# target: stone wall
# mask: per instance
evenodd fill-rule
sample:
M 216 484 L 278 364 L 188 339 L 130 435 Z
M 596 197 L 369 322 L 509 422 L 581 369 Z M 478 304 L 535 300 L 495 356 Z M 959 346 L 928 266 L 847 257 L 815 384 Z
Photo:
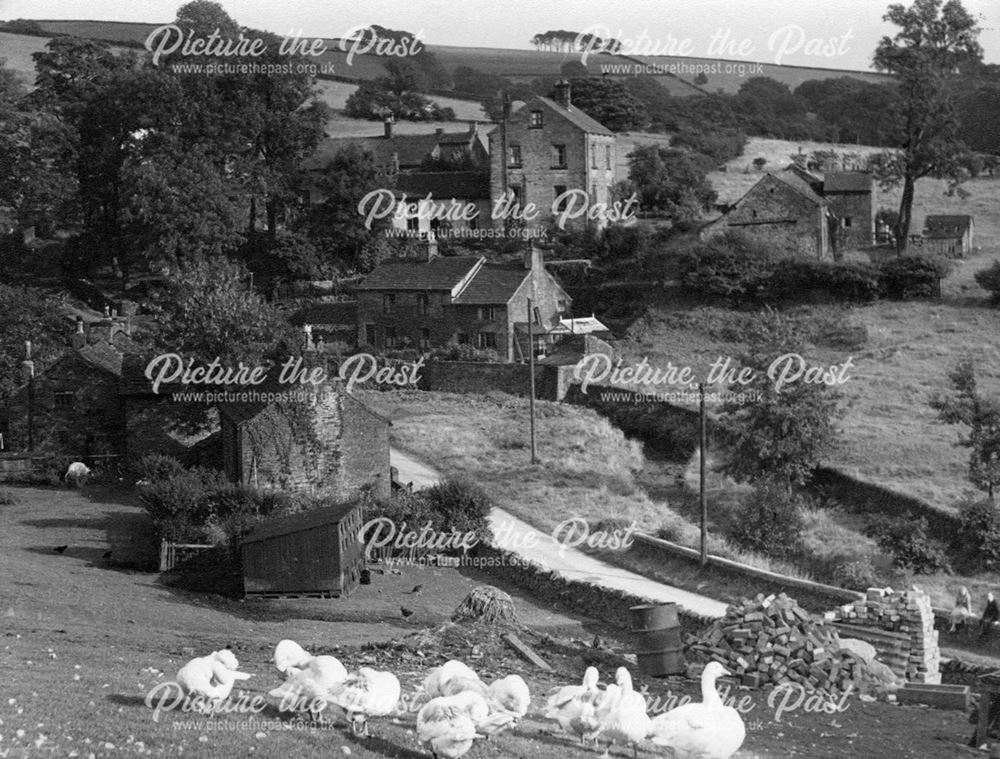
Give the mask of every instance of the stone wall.
M 528 396 L 530 391 L 530 365 L 522 363 L 503 364 L 484 362 L 431 361 L 421 371 L 421 389 L 444 392 L 485 394 L 491 392 L 501 392 L 524 397 Z M 572 381 L 573 366 L 535 365 L 536 398 L 541 400 L 558 401 L 564 397 Z
M 928 683 L 940 683 L 941 679 L 938 634 L 934 627 L 935 619 L 929 595 L 918 589 L 896 592 L 889 589 L 872 588 L 867 591 L 866 599 L 842 606 L 830 614 L 831 621 L 840 621 L 854 626 L 875 628 L 891 632 L 908 634 L 910 643 L 905 668 L 906 680 Z

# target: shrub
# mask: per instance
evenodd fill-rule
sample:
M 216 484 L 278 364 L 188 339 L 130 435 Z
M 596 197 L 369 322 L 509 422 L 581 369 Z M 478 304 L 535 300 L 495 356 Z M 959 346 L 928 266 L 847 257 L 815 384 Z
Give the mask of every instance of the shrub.
M 868 264 L 852 262 L 841 263 L 806 261 L 787 261 L 775 270 L 766 283 L 765 293 L 769 300 L 783 302 L 794 302 L 813 292 L 824 293 L 830 300 L 863 303 L 874 301 L 879 295 L 879 274 L 876 268 Z
M 184 472 L 184 467 L 178 459 L 170 456 L 159 454 L 149 454 L 138 460 L 133 466 L 134 473 L 137 480 L 144 480 L 151 483 L 168 479 Z
M 801 514 L 802 498 L 790 492 L 780 484 L 765 480 L 756 485 L 748 500 L 736 508 L 730 537 L 741 547 L 771 555 L 784 556 L 797 551 L 800 546 L 804 529 L 804 522 Z
M 474 532 L 481 541 L 492 537 L 488 519 L 493 506 L 492 501 L 483 489 L 472 482 L 461 479 L 448 479 L 423 492 L 436 528 L 443 531 Z
M 944 260 L 927 256 L 912 256 L 908 255 L 886 259 L 879 267 L 879 289 L 882 296 L 892 299 L 902 300 L 917 298 L 936 297 L 940 295 L 940 282 L 947 274 L 950 267 Z
M 885 584 L 880 577 L 869 556 L 865 556 L 856 560 L 843 562 L 835 566 L 832 575 L 832 579 L 835 585 L 848 589 L 863 591 L 870 587 L 879 587 Z
M 17 498 L 10 491 L 4 490 L 0 490 L 0 505 L 15 505 L 17 502 Z
M 944 544 L 928 535 L 928 523 L 925 517 L 914 518 L 911 514 L 893 517 L 879 516 L 868 526 L 867 534 L 876 540 L 881 548 L 892 554 L 894 566 L 920 574 L 932 573 L 939 570 L 948 570 L 950 565 Z
M 958 505 L 960 525 L 957 538 L 961 551 L 978 566 L 987 566 L 1000 561 L 1000 509 L 990 498 L 968 499 Z
M 230 487 L 223 474 L 215 470 L 197 467 L 154 480 L 140 489 L 140 501 L 153 520 L 161 537 L 174 542 L 193 542 L 204 539 L 204 526 L 213 515 L 213 495 L 218 491 Z
M 682 287 L 692 294 L 741 300 L 756 297 L 766 284 L 776 265 L 768 249 L 736 233 L 728 232 L 718 238 L 698 244 L 681 254 L 678 260 L 678 273 Z
M 978 285 L 991 293 L 993 304 L 1000 304 L 1000 261 L 994 261 L 991 266 L 975 273 L 974 278 Z
M 432 357 L 440 360 L 453 361 L 488 362 L 494 363 L 500 361 L 499 353 L 492 349 L 478 349 L 470 344 L 451 344 L 432 352 Z

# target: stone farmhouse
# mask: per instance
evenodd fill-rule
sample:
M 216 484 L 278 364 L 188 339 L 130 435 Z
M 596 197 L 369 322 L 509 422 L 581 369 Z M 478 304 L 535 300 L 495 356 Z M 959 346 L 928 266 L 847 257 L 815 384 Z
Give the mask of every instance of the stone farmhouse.
M 490 194 L 494 205 L 509 193 L 521 209 L 532 203 L 539 211 L 537 219 L 526 222 L 528 227 L 546 226 L 565 206 L 563 202 L 556 208 L 556 199 L 568 191 L 582 191 L 588 194 L 587 203 L 610 203 L 617 162 L 617 147 L 614 133 L 573 105 L 569 81 L 562 80 L 556 86 L 556 98 L 534 97 L 512 113 L 501 128 L 490 133 Z M 600 223 L 583 217 L 566 221 L 567 228 L 579 228 Z
M 393 260 L 382 263 L 358 285 L 358 344 L 380 350 L 411 348 L 424 352 L 450 345 L 469 345 L 477 349 L 495 350 L 505 362 L 524 360 L 529 357 L 526 339 L 529 319 L 538 341 L 544 341 L 544 335 L 557 326 L 571 304 L 571 299 L 558 282 L 545 268 L 541 249 L 531 248 L 521 264 L 489 262 L 482 256 L 441 257 L 431 254 L 428 260 Z M 532 305 L 530 314 L 527 306 L 530 298 Z

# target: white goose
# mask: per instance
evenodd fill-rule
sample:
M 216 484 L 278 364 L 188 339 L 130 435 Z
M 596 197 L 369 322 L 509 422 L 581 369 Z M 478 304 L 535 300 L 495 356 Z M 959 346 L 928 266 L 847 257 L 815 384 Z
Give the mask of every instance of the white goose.
M 655 745 L 670 748 L 677 759 L 728 759 L 739 750 L 745 739 L 746 731 L 742 718 L 737 710 L 724 704 L 716 689 L 716 681 L 719 676 L 731 674 L 719 662 L 710 662 L 705 668 L 701 676 L 702 703 L 686 704 L 659 715 L 652 719 L 648 737 Z
M 280 700 L 282 710 L 298 710 L 306 707 L 314 720 L 338 694 L 348 677 L 347 669 L 336 657 L 324 655 L 308 657 L 304 662 L 300 660 L 298 665 L 290 665 L 287 669 L 287 678 L 283 684 L 268 692 L 270 697 Z
M 273 657 L 273 661 L 275 666 L 281 674 L 290 675 L 289 668 L 301 668 L 312 656 L 300 646 L 297 642 L 287 639 L 281 641 L 276 645 Z
M 581 738 L 581 742 L 585 741 L 584 736 L 597 729 L 596 714 L 596 704 L 602 693 L 599 687 L 599 671 L 593 666 L 586 668 L 581 684 L 564 686 L 551 692 L 546 703 L 545 718 L 556 720 L 564 731 L 576 734 Z
M 338 693 L 334 696 L 333 701 L 344 710 L 351 721 L 352 731 L 355 735 L 370 736 L 367 721 L 369 717 L 379 717 L 388 715 L 397 709 L 401 693 L 401 687 L 398 678 L 391 672 L 362 667 L 358 671 L 356 675 L 349 676 Z
M 431 698 L 446 695 L 444 687 L 452 678 L 464 678 L 470 681 L 480 681 L 478 674 L 467 665 L 458 660 L 449 660 L 444 664 L 432 670 L 425 679 L 422 686 L 424 693 Z
M 421 707 L 417 715 L 416 724 L 418 741 L 422 744 L 428 744 L 434 759 L 443 756 L 449 759 L 457 759 L 469 751 L 478 735 L 474 721 L 466 709 L 461 706 L 454 696 L 440 696 L 432 699 Z
M 531 700 L 530 691 L 525 681 L 518 675 L 511 675 L 495 680 L 487 689 L 488 697 L 498 703 L 503 709 L 514 714 L 519 718 L 524 717 L 528 712 Z
M 236 681 L 249 679 L 252 675 L 238 671 L 239 663 L 232 651 L 227 648 L 191 660 L 178 671 L 176 681 L 186 696 L 207 699 L 203 710 L 210 710 L 223 701 L 230 695 Z
M 637 744 L 646 738 L 649 733 L 651 721 L 647 713 L 647 704 L 643 695 L 633 690 L 631 675 L 625 667 L 619 667 L 616 671 L 616 684 L 608 687 L 596 707 L 595 717 L 598 727 L 584 738 L 597 740 L 601 737 L 608 739 L 610 743 L 620 742 L 630 744 L 633 749 L 633 756 L 637 757 Z M 606 749 L 605 756 L 609 755 Z

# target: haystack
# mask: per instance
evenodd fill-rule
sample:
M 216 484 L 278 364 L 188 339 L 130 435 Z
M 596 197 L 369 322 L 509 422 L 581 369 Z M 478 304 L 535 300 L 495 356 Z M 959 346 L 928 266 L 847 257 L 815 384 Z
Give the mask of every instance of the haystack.
M 492 586 L 480 586 L 473 589 L 471 593 L 459 604 L 452 616 L 452 620 L 456 622 L 465 621 L 474 621 L 492 625 L 517 625 L 516 611 L 513 600 L 508 594 Z

